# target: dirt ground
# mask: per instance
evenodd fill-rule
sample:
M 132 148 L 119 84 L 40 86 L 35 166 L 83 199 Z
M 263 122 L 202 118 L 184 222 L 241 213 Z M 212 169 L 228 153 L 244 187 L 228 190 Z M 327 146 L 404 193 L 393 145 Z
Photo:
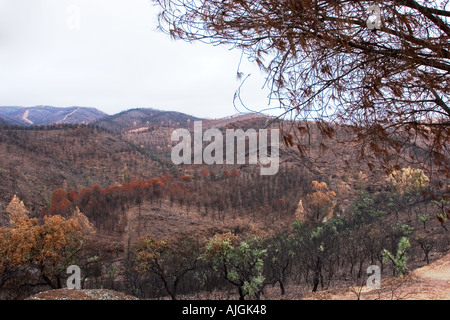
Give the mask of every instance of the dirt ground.
M 41 292 L 26 299 L 27 300 L 137 300 L 137 298 L 116 291 L 103 289 L 88 289 L 82 290 L 70 289 L 64 288 L 66 289 L 48 290 L 50 291 Z
M 387 279 L 381 282 L 381 289 L 370 289 L 365 286 L 359 287 L 353 287 L 346 289 L 340 289 L 323 291 L 308 295 L 302 299 L 309 300 L 354 300 L 358 299 L 363 300 L 450 300 L 450 253 L 446 256 L 426 266 L 417 269 L 406 275 L 400 277 Z

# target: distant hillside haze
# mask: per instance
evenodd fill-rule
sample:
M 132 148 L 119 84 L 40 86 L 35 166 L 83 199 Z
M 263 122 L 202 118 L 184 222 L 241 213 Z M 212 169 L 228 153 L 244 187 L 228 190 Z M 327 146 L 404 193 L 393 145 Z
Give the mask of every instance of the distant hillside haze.
M 61 107 L 43 106 L 27 107 L 8 106 L 4 107 L 0 107 L 0 124 L 17 125 L 27 126 L 38 125 L 66 124 L 91 123 L 98 119 L 107 116 L 107 114 L 94 108 L 82 107 Z
M 155 127 L 156 126 L 179 127 L 188 127 L 193 121 L 202 120 L 193 116 L 178 112 L 172 111 L 166 111 L 149 108 L 139 108 L 135 109 L 130 109 L 111 116 L 104 117 L 94 122 L 94 124 L 112 131 L 123 131 L 136 130 Z
M 151 108 L 137 108 L 129 109 L 113 115 L 109 115 L 95 108 L 85 107 L 64 107 L 42 106 L 29 107 L 13 106 L 0 106 L 0 125 L 25 126 L 36 126 L 60 124 L 92 124 L 111 131 L 120 132 L 135 132 L 159 127 L 182 128 L 187 128 L 192 127 L 194 121 L 203 121 L 205 127 L 218 127 L 226 125 L 231 122 L 236 122 L 260 118 L 264 118 L 269 119 L 270 117 L 252 113 L 247 113 L 239 114 L 217 119 L 212 119 L 200 118 L 187 114 L 175 111 L 168 111 Z
M 7 116 L 8 115 L 0 114 L 0 125 L 22 125 L 22 123 L 14 119 Z

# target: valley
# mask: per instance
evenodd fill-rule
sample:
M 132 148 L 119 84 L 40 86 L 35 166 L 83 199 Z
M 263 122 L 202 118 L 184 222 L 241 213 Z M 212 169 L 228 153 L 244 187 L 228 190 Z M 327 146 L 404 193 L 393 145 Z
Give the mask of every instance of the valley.
M 227 297 L 260 299 L 268 289 L 278 297 L 300 298 L 308 293 L 357 284 L 368 265 L 382 265 L 384 278 L 404 272 L 398 260 L 386 258 L 384 249 L 395 254 L 402 239 L 408 239 L 408 272 L 444 257 L 450 249 L 447 217 L 450 216 L 448 178 L 425 167 L 406 170 L 410 163 L 403 161 L 390 168 L 376 153 L 360 158 L 362 148 L 356 143 L 338 142 L 320 133 L 319 124 L 275 121 L 269 117 L 249 114 L 221 119 L 200 119 L 180 113 L 149 109 L 131 109 L 110 117 L 91 110 L 81 119 L 79 108 L 65 110 L 55 123 L 38 122 L 35 112 L 11 107 L 0 112 L 6 119 L 0 130 L 0 182 L 0 229 L 5 239 L 24 223 L 43 227 L 50 217 L 60 216 L 82 225 L 83 241 L 74 256 L 66 256 L 68 248 L 50 248 L 53 265 L 39 265 L 39 258 L 23 257 L 20 263 L 8 259 L 18 254 L 8 246 L 0 246 L 4 256 L 0 263 L 1 299 L 22 299 L 41 291 L 64 286 L 64 267 L 69 261 L 80 266 L 83 274 L 83 289 L 108 288 L 144 299 L 212 297 L 219 292 Z M 247 164 L 205 165 L 187 164 L 173 165 L 171 133 L 177 128 L 185 128 L 192 132 L 194 120 L 203 122 L 203 129 L 215 128 L 223 132 L 228 128 L 284 129 L 280 144 L 280 168 L 275 176 L 261 176 L 259 165 Z M 344 127 L 332 128 L 340 141 L 352 141 L 351 132 Z M 290 135 L 309 132 L 300 136 L 308 156 L 290 142 Z M 15 211 L 27 213 L 15 223 Z M 35 250 L 43 250 L 37 237 Z M 19 125 L 17 121 L 34 122 Z M 14 206 L 10 201 L 16 196 Z

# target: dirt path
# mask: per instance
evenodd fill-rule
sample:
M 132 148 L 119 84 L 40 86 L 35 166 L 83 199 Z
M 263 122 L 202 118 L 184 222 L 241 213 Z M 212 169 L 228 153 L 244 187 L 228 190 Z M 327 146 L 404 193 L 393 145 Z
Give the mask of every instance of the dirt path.
M 28 123 L 32 125 L 33 123 L 32 121 L 28 119 L 29 111 L 30 110 L 25 110 L 24 114 L 22 116 L 22 120 L 23 120 Z
M 450 254 L 447 254 L 446 256 L 427 266 L 418 269 L 411 273 L 416 277 L 415 282 L 412 283 L 411 288 L 416 292 L 412 292 L 411 299 L 450 299 Z
M 357 299 L 366 300 L 450 300 L 450 254 L 447 255 L 429 265 L 417 269 L 407 275 L 400 277 L 387 279 L 381 283 L 381 289 L 369 289 L 366 287 L 351 287 L 347 289 L 340 289 L 324 291 L 309 295 L 303 299 L 310 300 L 353 300 Z

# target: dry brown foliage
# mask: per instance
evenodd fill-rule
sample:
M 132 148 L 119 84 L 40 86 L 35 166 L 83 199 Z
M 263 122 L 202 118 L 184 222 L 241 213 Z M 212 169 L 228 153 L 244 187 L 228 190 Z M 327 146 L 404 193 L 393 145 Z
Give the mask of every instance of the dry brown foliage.
M 377 2 L 381 10 L 381 28 L 370 30 L 366 24 L 373 1 L 250 0 L 153 0 L 162 8 L 159 18 L 159 27 L 173 38 L 229 46 L 240 50 L 266 73 L 268 87 L 271 91 L 269 101 L 277 101 L 274 108 L 283 107 L 285 111 L 279 116 L 297 120 L 316 120 L 323 137 L 339 140 L 334 122 L 346 125 L 363 158 L 370 154 L 379 158 L 387 172 L 396 166 L 398 156 L 434 170 L 441 177 L 448 177 L 450 172 L 449 164 L 450 114 L 449 100 L 450 84 L 450 50 L 449 1 L 428 1 L 396 0 Z M 286 144 L 297 148 L 302 156 L 307 157 L 308 145 L 303 142 L 308 137 L 310 129 L 307 124 L 284 136 Z
M 16 270 L 24 268 L 36 268 L 47 283 L 54 288 L 60 286 L 54 283 L 52 278 L 56 275 L 57 279 L 62 270 L 73 262 L 82 245 L 82 241 L 83 237 L 81 228 L 77 220 L 73 219 L 65 219 L 58 215 L 48 217 L 44 217 L 43 223 L 39 223 L 37 219 L 29 217 L 20 201 L 13 198 L 14 203 L 20 204 L 7 207 L 10 211 L 10 227 L 6 227 L 0 228 L 0 279 L 2 284 L 7 281 L 7 276 L 12 270 Z M 13 207 L 17 210 L 11 211 Z

